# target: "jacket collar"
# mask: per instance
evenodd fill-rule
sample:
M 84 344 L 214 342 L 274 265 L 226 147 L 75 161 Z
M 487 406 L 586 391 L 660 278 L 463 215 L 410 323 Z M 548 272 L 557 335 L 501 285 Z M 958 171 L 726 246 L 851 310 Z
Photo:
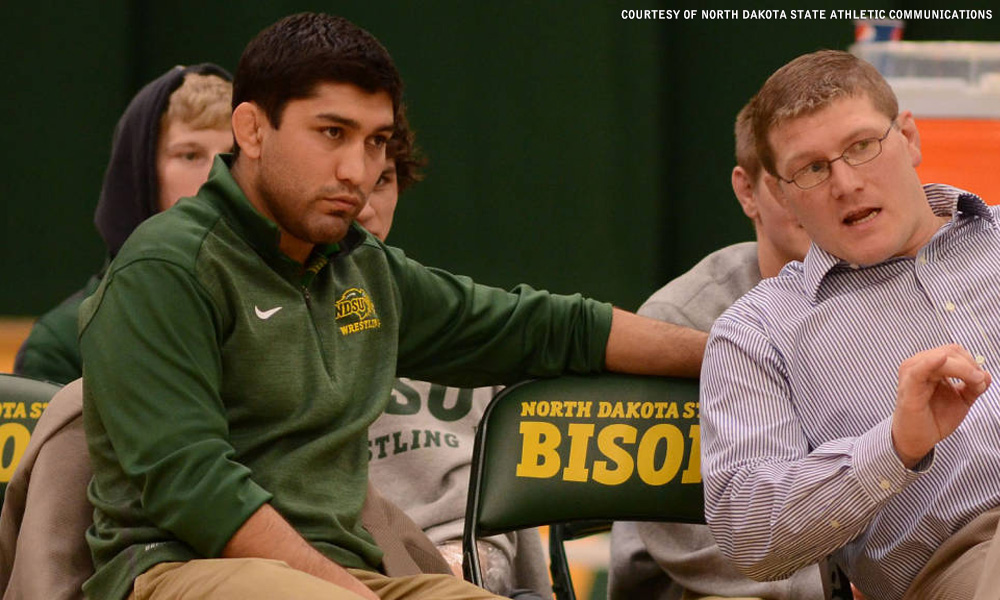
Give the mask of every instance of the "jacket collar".
M 305 266 L 293 260 L 280 250 L 280 230 L 276 223 L 263 215 L 251 204 L 233 177 L 230 170 L 233 160 L 232 154 L 223 154 L 216 157 L 207 182 L 198 193 L 203 196 L 218 209 L 228 224 L 275 270 L 293 280 L 300 281 L 305 285 L 330 261 L 340 256 L 348 254 L 365 241 L 368 234 L 356 224 L 352 223 L 345 238 L 338 243 L 315 246 Z

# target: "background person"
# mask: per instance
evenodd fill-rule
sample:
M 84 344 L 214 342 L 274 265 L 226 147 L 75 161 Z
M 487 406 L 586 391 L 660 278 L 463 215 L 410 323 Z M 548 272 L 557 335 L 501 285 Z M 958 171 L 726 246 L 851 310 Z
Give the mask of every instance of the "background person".
M 486 407 L 498 389 L 493 387 L 456 388 L 403 377 L 396 380 L 386 411 L 368 428 L 370 478 L 381 493 L 404 510 L 425 532 L 437 546 L 457 576 L 462 577 L 462 539 L 475 431 Z M 499 595 L 523 598 L 537 591 L 535 598 L 550 597 L 552 592 L 540 538 L 536 528 L 487 538 L 478 542 L 485 588 Z M 414 157 L 412 133 L 402 118 L 389 145 L 387 164 L 358 219 L 359 224 L 384 242 L 389 232 L 400 193 L 418 180 L 420 161 Z
M 232 144 L 230 124 L 232 87 L 230 74 L 216 65 L 206 63 L 188 67 L 174 67 L 142 88 L 131 101 L 116 126 L 110 159 L 106 171 L 94 222 L 107 247 L 108 260 L 112 259 L 135 228 L 149 217 L 172 206 L 179 198 L 194 195 L 207 178 L 214 155 L 230 151 Z M 18 351 L 14 365 L 14 374 L 65 384 L 80 377 L 82 369 L 78 338 L 77 312 L 82 301 L 96 290 L 107 264 L 81 289 L 39 318 Z
M 735 151 L 737 164 L 732 171 L 732 188 L 745 214 L 752 221 L 757 241 L 735 244 L 712 253 L 687 272 L 653 294 L 639 310 L 639 314 L 706 331 L 731 304 L 765 278 L 777 276 L 787 262 L 803 260 L 811 241 L 798 222 L 771 194 L 764 182 L 766 175 L 754 149 L 751 101 L 740 110 L 735 123 Z M 818 566 L 807 567 L 788 579 L 770 582 L 759 582 L 749 579 L 721 554 L 707 526 L 672 523 L 638 522 L 615 522 L 611 536 L 611 568 L 609 574 L 609 595 L 612 600 L 640 598 L 669 600 L 702 598 L 707 596 L 805 600 L 821 600 L 825 595 Z

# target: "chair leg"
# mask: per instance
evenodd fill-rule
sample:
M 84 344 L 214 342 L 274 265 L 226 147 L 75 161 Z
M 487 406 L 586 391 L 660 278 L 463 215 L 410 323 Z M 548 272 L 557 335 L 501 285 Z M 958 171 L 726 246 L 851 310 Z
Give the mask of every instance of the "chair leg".
M 554 524 L 549 527 L 550 572 L 553 580 L 553 590 L 557 600 L 576 600 L 576 598 L 565 550 L 565 533 L 562 524 Z
M 474 544 L 470 547 L 466 544 L 463 548 L 463 578 L 467 581 L 475 585 L 482 587 L 483 585 L 481 569 L 478 552 L 478 546 Z

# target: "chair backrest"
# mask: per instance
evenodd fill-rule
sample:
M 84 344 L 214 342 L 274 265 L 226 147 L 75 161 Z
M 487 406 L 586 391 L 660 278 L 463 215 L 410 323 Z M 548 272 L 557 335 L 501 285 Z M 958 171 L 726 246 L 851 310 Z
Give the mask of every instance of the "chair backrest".
M 0 374 L 0 502 L 2 502 L 8 484 L 29 443 L 30 437 L 39 418 L 51 399 L 61 386 L 24 377 L 7 374 Z
M 79 600 L 83 598 L 81 586 L 94 570 L 84 535 L 92 520 L 92 509 L 86 497 L 86 489 L 91 473 L 82 421 L 82 380 L 77 380 L 66 385 L 54 395 L 37 423 L 28 446 L 10 482 L 0 515 L 0 594 L 5 598 L 44 598 L 48 600 Z
M 473 542 L 476 538 L 530 526 L 592 520 L 643 520 L 703 523 L 703 494 L 701 481 L 698 383 L 694 380 L 611 374 L 587 376 L 572 375 L 529 381 L 504 389 L 492 401 L 479 425 L 474 450 L 463 543 L 465 578 L 480 584 L 479 562 Z

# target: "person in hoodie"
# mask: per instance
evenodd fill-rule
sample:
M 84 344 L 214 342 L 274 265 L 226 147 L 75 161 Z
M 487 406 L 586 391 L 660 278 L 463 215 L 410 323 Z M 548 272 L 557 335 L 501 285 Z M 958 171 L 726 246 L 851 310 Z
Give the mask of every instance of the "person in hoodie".
M 89 279 L 85 286 L 38 319 L 15 357 L 14 374 L 65 384 L 82 376 L 82 365 L 77 334 L 77 312 L 82 301 L 97 289 L 106 267 L 135 228 L 149 217 L 172 206 L 182 197 L 193 196 L 206 180 L 215 154 L 229 152 L 232 146 L 231 115 L 232 76 L 215 64 L 206 63 L 188 67 L 176 66 L 148 84 L 133 98 L 116 126 L 110 159 L 106 172 L 94 222 L 107 247 L 108 257 L 104 267 Z

